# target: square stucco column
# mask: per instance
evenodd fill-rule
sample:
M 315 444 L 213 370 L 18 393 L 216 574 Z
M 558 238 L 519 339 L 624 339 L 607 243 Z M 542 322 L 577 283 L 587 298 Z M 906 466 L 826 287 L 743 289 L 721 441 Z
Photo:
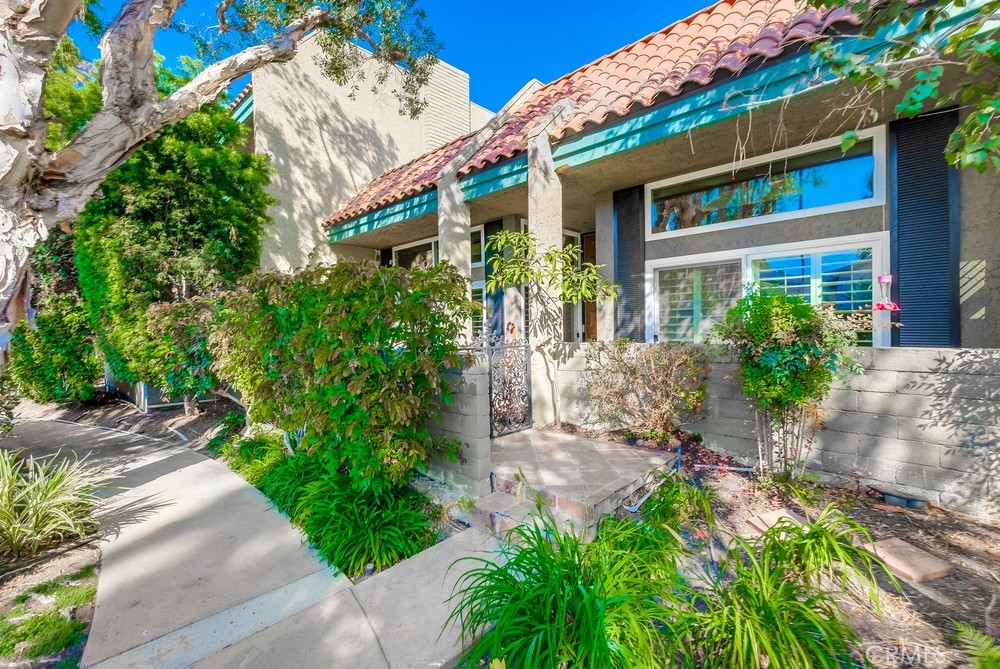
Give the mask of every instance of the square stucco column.
M 558 404 L 557 363 L 556 351 L 563 340 L 563 311 L 556 292 L 544 287 L 533 286 L 529 296 L 530 324 L 529 339 L 533 343 L 532 376 L 533 417 L 535 425 L 545 425 L 555 421 L 555 408 Z M 562 247 L 563 219 L 562 185 L 554 167 L 548 133 L 543 130 L 530 136 L 528 150 L 528 194 L 529 198 L 528 219 L 531 233 L 535 236 L 541 250 Z
M 440 176 L 438 184 L 438 234 L 439 260 L 446 260 L 456 267 L 461 275 L 470 282 L 466 289 L 471 291 L 472 270 L 471 265 L 471 212 L 465 202 L 457 175 L 452 172 Z M 471 321 L 466 324 L 465 339 L 471 339 Z
M 599 270 L 602 277 L 608 282 L 613 284 L 615 279 L 615 229 L 613 193 L 609 191 L 597 195 L 595 211 L 596 255 L 596 264 L 604 266 Z M 597 305 L 597 340 L 611 340 L 615 338 L 615 303 L 612 299 Z

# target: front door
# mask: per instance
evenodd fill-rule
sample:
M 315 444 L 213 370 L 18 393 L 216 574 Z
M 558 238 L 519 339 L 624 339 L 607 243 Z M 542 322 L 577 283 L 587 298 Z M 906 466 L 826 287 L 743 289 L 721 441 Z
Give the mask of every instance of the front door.
M 597 339 L 597 305 L 595 301 L 585 302 L 583 312 L 584 328 L 584 341 L 593 341 Z M 582 256 L 583 263 L 596 263 L 596 233 L 586 233 L 581 236 Z

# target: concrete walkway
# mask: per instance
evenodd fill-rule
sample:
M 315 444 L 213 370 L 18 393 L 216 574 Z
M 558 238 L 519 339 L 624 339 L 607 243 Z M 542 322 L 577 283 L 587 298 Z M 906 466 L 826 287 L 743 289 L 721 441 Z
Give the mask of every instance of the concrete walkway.
M 82 456 L 118 475 L 100 513 L 106 533 L 95 616 L 81 666 L 95 669 L 179 667 L 339 667 L 385 669 L 452 666 L 461 651 L 456 628 L 440 632 L 449 612 L 446 600 L 463 569 L 449 567 L 460 557 L 493 554 L 496 540 L 473 530 L 465 531 L 358 585 L 331 569 L 303 542 L 302 534 L 257 491 L 223 465 L 184 447 L 133 435 L 47 421 L 19 424 L 2 446 L 26 449 L 31 455 L 50 455 L 61 449 Z

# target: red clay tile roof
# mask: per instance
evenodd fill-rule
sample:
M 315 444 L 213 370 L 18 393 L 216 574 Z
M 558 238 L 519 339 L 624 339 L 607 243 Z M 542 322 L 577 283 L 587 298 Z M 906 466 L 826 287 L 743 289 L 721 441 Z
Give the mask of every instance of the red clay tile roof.
M 529 131 L 558 100 L 569 99 L 575 107 L 551 135 L 556 140 L 603 125 L 682 93 L 686 85 L 708 85 L 720 71 L 737 73 L 756 57 L 773 59 L 794 43 L 813 41 L 838 22 L 858 23 L 856 17 L 844 8 L 814 9 L 804 0 L 724 0 L 581 68 L 536 91 L 485 144 L 459 172 L 463 176 L 525 153 Z M 327 227 L 434 187 L 436 171 L 405 166 L 380 177 L 325 223 Z M 459 149 L 450 144 L 410 164 L 424 166 L 428 160 L 442 168 L 448 159 L 436 160 L 443 152 L 452 157 Z M 419 178 L 412 183 L 402 178 L 407 175 Z
M 438 175 L 445 166 L 476 133 L 470 133 L 451 142 L 406 164 L 382 174 L 370 183 L 345 205 L 323 223 L 323 227 L 327 228 L 416 195 L 426 192 L 436 187 Z
M 241 90 L 229 105 L 229 109 L 232 111 L 236 109 L 243 101 L 253 93 L 253 83 L 251 81 Z

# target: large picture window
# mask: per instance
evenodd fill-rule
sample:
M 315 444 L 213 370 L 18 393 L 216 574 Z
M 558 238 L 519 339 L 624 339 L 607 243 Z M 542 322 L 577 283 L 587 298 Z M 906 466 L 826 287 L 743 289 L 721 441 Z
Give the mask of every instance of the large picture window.
M 768 222 L 880 204 L 884 201 L 884 136 L 880 130 L 868 133 L 845 153 L 837 140 L 830 140 L 762 157 L 749 165 L 735 170 L 729 165 L 647 185 L 648 223 L 647 238 L 651 239 L 744 225 Z
M 660 261 L 667 266 L 656 267 L 657 261 L 647 263 L 651 295 L 655 304 L 647 332 L 661 341 L 684 342 L 701 342 L 706 340 L 713 325 L 721 320 L 743 293 L 743 285 L 752 282 L 764 288 L 801 296 L 816 306 L 827 304 L 842 313 L 871 312 L 874 303 L 878 298 L 875 278 L 886 264 L 881 255 L 884 245 L 880 239 L 863 242 L 816 242 L 814 246 L 788 245 L 767 249 L 748 249 L 728 258 L 712 253 L 711 262 L 706 257 Z M 876 332 L 859 332 L 861 344 L 887 345 L 888 324 L 880 322 L 886 315 L 876 312 Z

